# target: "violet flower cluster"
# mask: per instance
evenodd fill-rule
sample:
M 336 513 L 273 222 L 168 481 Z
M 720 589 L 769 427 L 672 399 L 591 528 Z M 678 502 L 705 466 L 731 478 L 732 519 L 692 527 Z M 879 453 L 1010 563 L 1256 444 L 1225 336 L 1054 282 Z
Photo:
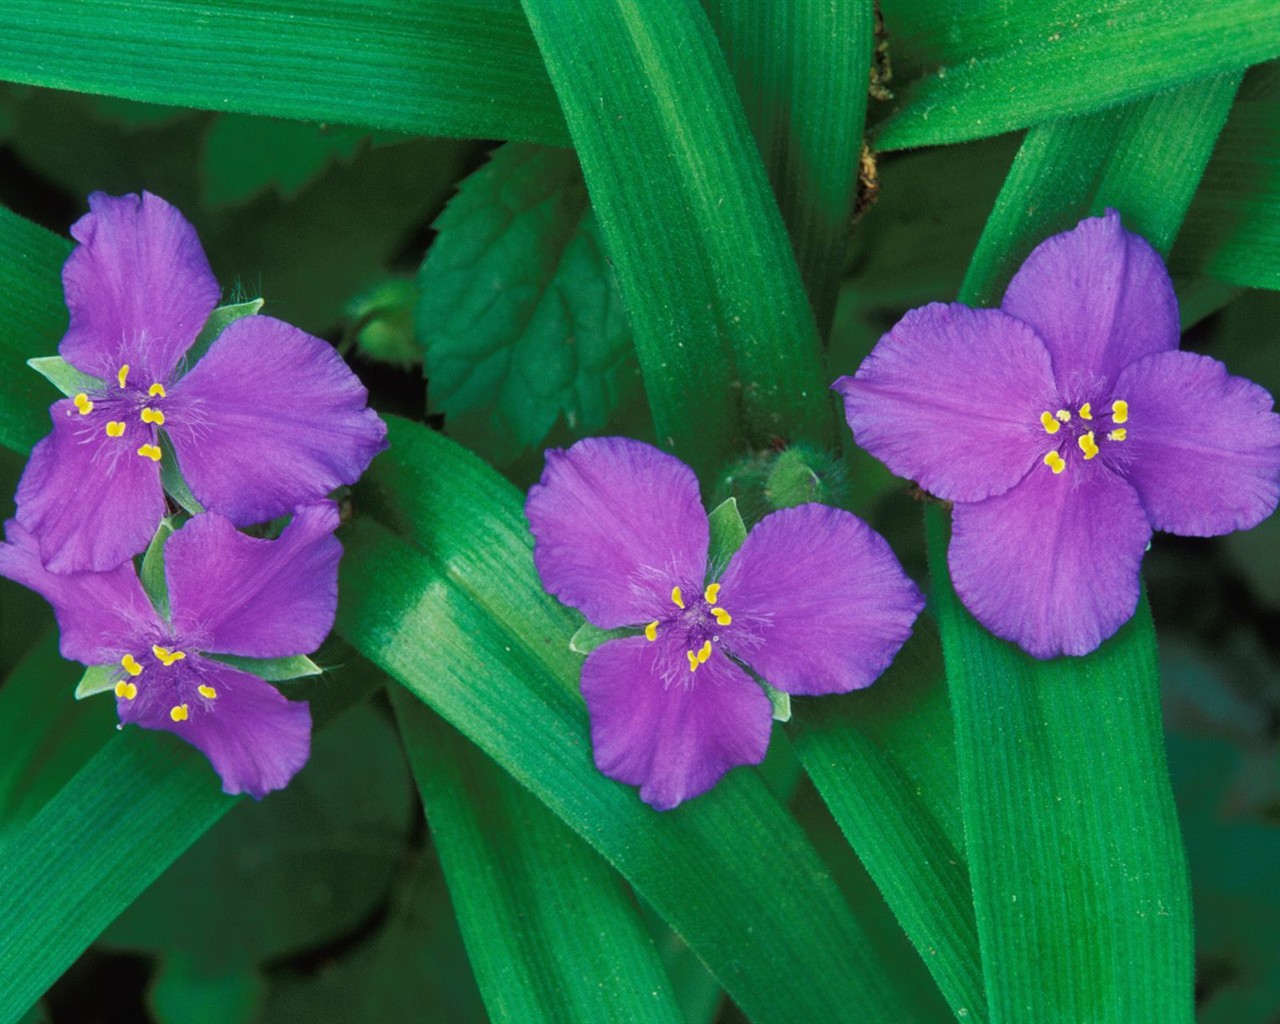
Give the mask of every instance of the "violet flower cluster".
M 64 656 L 91 666 L 111 666 L 120 721 L 174 732 L 204 751 L 222 778 L 225 792 L 260 795 L 284 785 L 308 758 L 310 717 L 307 705 L 290 702 L 261 678 L 208 657 L 212 653 L 270 660 L 310 653 L 323 641 L 335 617 L 338 555 L 336 506 L 324 499 L 336 486 L 353 483 L 385 444 L 385 425 L 367 405 L 367 392 L 330 345 L 276 319 L 254 315 L 231 321 L 193 366 L 186 357 L 217 304 L 220 291 L 194 229 L 174 207 L 150 193 L 117 197 L 94 193 L 89 212 L 71 228 L 78 244 L 62 270 L 70 324 L 58 351 L 83 382 L 83 390 L 51 406 L 52 433 L 36 445 L 18 486 L 16 515 L 0 548 L 0 573 L 40 592 L 55 608 Z M 152 605 L 131 560 L 148 546 L 167 512 L 163 470 L 183 482 L 204 510 L 164 545 L 168 608 Z M 292 520 L 277 540 L 256 539 L 235 530 L 292 513 Z
M 1154 530 L 1206 537 L 1254 526 L 1275 509 L 1280 492 L 1280 421 L 1269 393 L 1205 356 L 1179 351 L 1179 316 L 1172 284 L 1159 255 L 1112 211 L 1044 241 L 1027 259 L 1011 281 L 998 310 L 935 303 L 910 312 L 883 337 L 855 374 L 837 381 L 856 441 L 896 472 L 955 505 L 948 563 L 957 594 L 982 625 L 1039 658 L 1090 653 L 1134 614 L 1140 593 L 1139 566 Z
M 605 775 L 640 788 L 641 799 L 665 811 L 711 788 L 730 767 L 762 761 L 771 735 L 772 704 L 756 676 L 785 693 L 804 695 L 840 693 L 867 686 L 880 676 L 907 638 L 924 601 L 882 538 L 851 513 L 813 503 L 777 511 L 760 520 L 725 566 L 708 565 L 709 526 L 693 471 L 674 457 L 641 442 L 620 438 L 594 438 L 548 453 L 543 479 L 529 491 L 526 511 L 535 540 L 534 561 L 546 590 L 604 630 L 634 626 L 636 634 L 609 640 L 590 653 L 582 669 L 581 688 L 588 707 L 595 762 Z

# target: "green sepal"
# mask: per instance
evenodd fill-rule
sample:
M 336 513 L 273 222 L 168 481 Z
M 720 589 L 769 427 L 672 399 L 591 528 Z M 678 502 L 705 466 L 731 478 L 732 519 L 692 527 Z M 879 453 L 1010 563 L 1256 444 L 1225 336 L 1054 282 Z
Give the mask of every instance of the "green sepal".
M 595 626 L 589 622 L 584 622 L 571 638 L 569 644 L 571 650 L 585 656 L 609 640 L 638 635 L 638 630 L 630 628 L 620 628 L 605 630 Z
M 774 721 L 786 723 L 791 719 L 791 705 L 789 693 L 775 689 L 763 680 L 758 680 L 772 704 L 772 717 Z
M 165 573 L 163 548 L 168 539 L 175 531 L 173 517 L 166 517 L 160 521 L 157 530 L 143 556 L 139 578 L 144 590 L 160 617 L 167 620 L 169 616 L 169 598 Z
M 28 358 L 27 365 L 47 379 L 67 397 L 73 397 L 77 394 L 88 393 L 105 388 L 105 382 L 99 379 L 80 372 L 59 356 Z
M 730 497 L 717 506 L 709 515 L 710 538 L 708 562 L 708 578 L 715 578 L 721 573 L 732 556 L 746 539 L 747 530 L 739 512 L 736 499 Z
M 75 699 L 80 700 L 112 689 L 118 680 L 119 666 L 114 665 L 88 666 L 82 676 L 74 692 Z
M 160 472 L 163 489 L 183 510 L 193 516 L 201 514 L 205 511 L 198 499 L 193 495 L 181 473 L 175 450 L 168 435 L 160 430 L 159 441 L 161 449 Z
M 260 659 L 224 654 L 206 654 L 205 657 L 244 671 L 269 682 L 282 682 L 304 677 L 322 674 L 324 670 L 307 656 L 303 655 L 270 659 Z
M 202 357 L 211 345 L 227 326 L 242 317 L 257 314 L 264 304 L 264 299 L 258 298 L 249 301 L 217 307 L 211 313 L 186 356 L 188 364 L 192 364 Z

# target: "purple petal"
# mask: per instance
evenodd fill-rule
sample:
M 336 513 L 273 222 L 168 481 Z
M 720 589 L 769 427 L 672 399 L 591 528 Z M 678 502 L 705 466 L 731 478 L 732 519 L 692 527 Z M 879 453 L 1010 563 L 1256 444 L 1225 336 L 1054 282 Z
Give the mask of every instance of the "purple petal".
M 732 616 L 732 624 L 721 633 L 726 647 L 776 688 L 795 694 L 825 694 L 865 687 L 874 681 L 888 666 L 910 634 L 914 620 L 924 604 L 923 596 L 904 572 L 884 539 L 853 514 L 816 503 L 774 512 L 756 526 L 733 557 L 721 581 L 717 604 Z
M 633 625 L 666 615 L 671 608 L 670 591 L 678 585 L 692 591 L 702 590 L 709 539 L 708 523 L 693 470 L 677 459 L 647 444 L 623 438 L 592 438 L 579 441 L 566 451 L 550 449 L 540 483 L 531 488 L 525 508 L 535 540 L 534 560 L 545 589 L 564 603 L 581 611 L 594 624 L 604 629 Z
M 106 437 L 104 416 L 79 416 L 71 400 L 59 400 L 50 409 L 54 431 L 36 445 L 19 483 L 16 497 L 18 522 L 38 539 L 43 562 L 53 572 L 104 571 L 114 568 L 147 547 L 165 510 L 158 463 L 137 454 L 143 428 L 130 429 L 120 438 Z
M 1003 492 L 1020 480 L 1035 460 L 1045 432 L 1038 418 L 1058 405 L 1049 357 L 1042 343 L 1026 325 L 1000 312 L 936 303 L 909 312 L 877 345 L 853 377 L 841 377 L 833 387 L 845 397 L 846 414 L 857 442 L 897 474 L 914 480 L 931 492 L 947 499 L 970 501 Z
M 59 626 L 61 654 L 66 658 L 90 665 L 110 664 L 138 648 L 138 638 L 159 629 L 159 621 L 138 580 L 132 562 L 126 562 L 110 571 L 61 574 L 50 573 L 41 564 L 35 538 L 14 520 L 6 524 L 7 543 L 0 544 L 0 574 L 37 592 L 52 605 Z
M 229 794 L 248 793 L 256 798 L 284 787 L 309 758 L 311 713 L 306 703 L 289 701 L 273 687 L 257 677 L 193 654 L 169 668 L 150 665 L 136 678 L 137 696 L 133 699 L 116 698 L 120 721 L 173 733 L 203 751 L 223 781 L 223 791 Z M 183 708 L 186 718 L 177 721 L 173 718 L 173 708 Z
M 151 380 L 166 380 L 185 351 L 190 347 L 219 299 L 219 289 L 193 227 L 173 206 L 148 192 L 115 197 L 98 192 L 89 196 L 90 212 L 72 225 L 71 234 L 79 243 L 63 267 L 63 281 L 71 323 L 58 352 L 79 370 L 107 380 L 113 379 L 123 364 Z
M 386 426 L 367 405 L 368 391 L 331 346 L 283 322 L 265 316 L 249 316 L 230 324 L 188 375 L 173 386 L 165 407 L 166 423 L 182 471 L 193 493 L 207 509 L 222 513 L 240 525 L 264 521 L 321 498 L 340 485 L 355 483 L 376 454 L 386 448 Z
M 709 790 L 727 770 L 739 764 L 758 764 L 766 753 L 772 721 L 771 703 L 759 686 L 719 651 L 691 674 L 683 651 L 668 643 L 635 637 L 611 641 L 592 651 L 583 668 L 581 686 L 590 714 L 595 765 L 607 776 L 640 788 L 641 799 L 662 811 Z
M 1272 397 L 1266 390 L 1245 379 L 1230 375 L 1222 362 L 1192 353 L 1176 351 L 1153 355 L 1128 366 L 1116 380 L 1115 395 L 1129 403 L 1125 442 L 1113 446 L 1123 450 L 1129 479 L 1139 494 L 1153 528 L 1185 535 L 1210 536 L 1253 527 L 1275 509 L 1280 492 L 1280 418 L 1272 410 Z
M 1151 530 L 1133 487 L 1105 467 L 1072 463 L 1058 476 L 1044 466 L 1036 466 L 1021 484 L 1002 495 L 975 504 L 956 504 L 948 561 L 957 595 L 980 622 L 998 636 L 1013 641 L 1036 658 L 1089 654 L 1133 615 L 1140 594 L 1139 569 Z
M 278 539 L 269 541 L 240 534 L 228 519 L 211 512 L 192 519 L 165 544 L 166 570 L 174 631 L 185 643 L 200 650 L 262 658 L 286 657 L 315 651 L 332 627 L 337 603 L 337 568 L 342 549 L 333 533 L 339 521 L 336 504 L 325 502 L 302 507 Z
M 1083 220 L 1075 229 L 1046 239 L 1028 256 L 1006 290 L 1001 309 L 1034 327 L 1050 352 L 1058 385 L 1069 399 L 1106 389 L 1121 369 L 1141 356 L 1177 348 L 1180 331 L 1177 304 L 1170 279 L 1159 254 L 1141 237 L 1123 229 L 1117 212 L 1109 210 L 1105 216 Z

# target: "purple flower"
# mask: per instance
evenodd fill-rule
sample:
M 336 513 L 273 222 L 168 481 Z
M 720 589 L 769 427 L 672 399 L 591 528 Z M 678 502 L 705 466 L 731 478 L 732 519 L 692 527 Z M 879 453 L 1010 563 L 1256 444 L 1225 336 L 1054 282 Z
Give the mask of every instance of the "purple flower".
M 111 569 L 145 548 L 165 510 L 160 473 L 160 427 L 171 440 L 187 484 L 202 504 L 241 525 L 271 519 L 354 481 L 385 444 L 385 425 L 367 405 L 367 392 L 330 345 L 270 316 L 247 316 L 231 323 L 189 373 L 184 358 L 218 301 L 219 289 L 192 226 L 166 201 L 145 192 L 140 196 L 90 195 L 90 211 L 71 228 L 78 244 L 62 270 L 71 323 L 58 351 L 74 368 L 103 383 L 51 406 L 53 432 L 36 446 L 17 490 L 17 521 L 38 543 L 42 561 L 53 572 Z
M 90 665 L 116 665 L 115 693 L 120 721 L 174 733 L 199 748 L 210 759 L 228 794 L 246 792 L 258 798 L 285 785 L 309 758 L 310 714 L 307 704 L 291 702 L 261 678 L 205 656 L 211 653 L 270 659 L 309 653 L 319 646 L 332 626 L 336 608 L 337 568 L 342 546 L 332 534 L 339 521 L 335 504 L 326 502 L 301 507 L 279 538 L 271 541 L 241 535 L 224 516 L 209 512 L 191 520 L 170 538 L 164 548 L 170 615 L 161 617 L 146 596 L 131 561 L 105 572 L 55 574 L 42 567 L 34 538 L 17 522 L 7 524 L 8 541 L 0 546 L 0 573 L 38 592 L 52 604 L 60 628 L 63 657 Z
M 533 557 L 545 588 L 599 628 L 642 627 L 639 635 L 609 640 L 587 656 L 580 684 L 589 710 L 595 763 L 608 776 L 641 788 L 640 798 L 663 811 L 706 791 L 733 765 L 760 763 L 768 747 L 772 703 L 744 665 L 781 691 L 803 695 L 842 692 L 870 685 L 886 667 L 907 638 L 924 601 L 881 537 L 850 513 L 813 503 L 772 513 L 758 524 L 726 566 L 708 566 L 709 527 L 694 473 L 679 460 L 643 443 L 620 438 L 594 438 L 549 453 L 541 482 L 530 490 L 526 510 L 536 542 Z
M 1179 319 L 1171 281 L 1158 254 L 1111 211 L 1041 243 L 1014 275 L 999 310 L 935 304 L 911 311 L 882 339 L 854 376 L 837 381 L 856 440 L 896 473 L 955 503 L 948 563 L 958 596 L 982 624 L 1038 658 L 1089 653 L 1131 617 L 1139 600 L 1139 566 L 1153 529 L 1204 537 L 1252 527 L 1272 512 L 1280 492 L 1280 424 L 1268 393 L 1205 356 L 1178 351 Z

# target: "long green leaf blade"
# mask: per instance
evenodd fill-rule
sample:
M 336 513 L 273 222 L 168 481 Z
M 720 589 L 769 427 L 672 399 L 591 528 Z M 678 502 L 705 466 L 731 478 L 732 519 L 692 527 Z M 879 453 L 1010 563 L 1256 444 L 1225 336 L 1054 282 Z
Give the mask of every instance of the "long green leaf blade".
M 0 78 L 27 84 L 105 94 L 152 102 L 402 130 L 441 136 L 505 138 L 563 144 L 567 139 L 561 114 L 515 0 L 392 0 L 374 5 L 347 0 L 103 0 L 88 5 L 75 0 L 10 0 L 0 11 Z

